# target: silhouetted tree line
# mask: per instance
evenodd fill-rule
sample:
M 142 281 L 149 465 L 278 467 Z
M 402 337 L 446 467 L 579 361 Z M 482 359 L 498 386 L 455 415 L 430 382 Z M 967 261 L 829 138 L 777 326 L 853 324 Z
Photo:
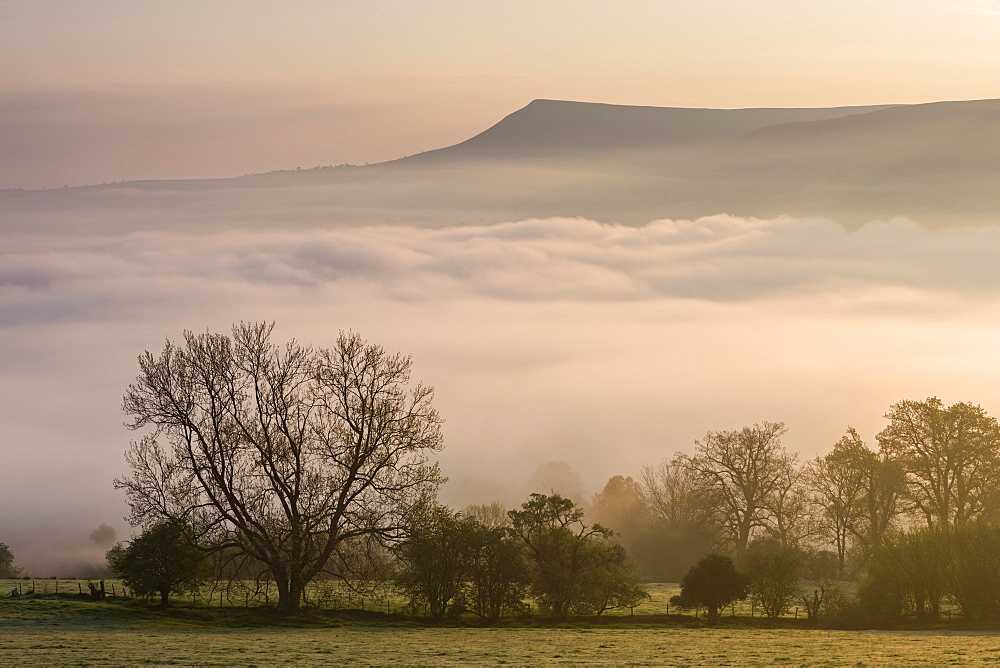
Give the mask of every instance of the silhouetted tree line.
M 621 541 L 638 562 L 646 579 L 676 582 L 702 557 L 712 551 L 733 556 L 739 563 L 753 540 L 766 538 L 778 545 L 802 550 L 806 575 L 842 579 L 858 576 L 890 534 L 922 526 L 941 527 L 961 526 L 975 520 L 994 521 L 1000 508 L 1000 426 L 978 406 L 962 402 L 946 407 L 937 397 L 923 401 L 903 401 L 892 406 L 886 416 L 890 424 L 876 436 L 878 448 L 869 448 L 854 429 L 849 429 L 828 454 L 803 463 L 780 444 L 786 428 L 782 423 L 763 422 L 737 430 L 709 433 L 697 443 L 694 455 L 678 454 L 654 466 L 644 467 L 638 480 L 615 475 L 594 499 L 591 512 L 595 519 L 619 533 Z
M 870 448 L 851 427 L 827 454 L 804 463 L 781 445 L 784 424 L 763 422 L 739 430 L 709 433 L 696 444 L 694 455 L 679 454 L 656 465 L 644 467 L 638 480 L 615 475 L 593 499 L 592 516 L 616 531 L 649 580 L 680 581 L 708 553 L 731 556 L 748 578 L 747 592 L 768 616 L 776 616 L 792 600 L 814 616 L 826 597 L 827 607 L 848 605 L 834 581 L 858 577 L 860 607 L 850 613 L 877 623 L 940 617 L 942 601 L 954 601 L 964 618 L 1000 619 L 1000 598 L 991 584 L 1000 565 L 997 522 L 1000 505 L 1000 426 L 980 407 L 966 402 L 947 406 L 935 397 L 922 401 L 900 401 L 887 412 L 888 425 L 876 436 L 877 448 Z M 799 591 L 798 577 L 816 582 L 811 591 Z
M 391 578 L 435 618 L 467 611 L 489 620 L 517 612 L 527 598 L 546 614 L 594 613 L 634 605 L 644 597 L 638 580 L 680 581 L 711 553 L 731 559 L 746 579 L 746 591 L 768 616 L 778 616 L 795 600 L 812 616 L 838 596 L 832 581 L 860 577 L 860 602 L 871 617 L 886 620 L 939 616 L 942 601 L 954 600 L 965 615 L 983 620 L 998 615 L 990 591 L 993 524 L 1000 510 L 1000 426 L 978 406 L 963 402 L 946 407 L 938 398 L 893 404 L 873 449 L 851 428 L 826 455 L 803 463 L 782 445 L 783 423 L 762 422 L 736 430 L 706 433 L 690 454 L 676 454 L 632 477 L 613 476 L 586 510 L 594 523 L 586 523 L 581 505 L 556 493 L 532 495 L 518 510 L 483 505 L 458 512 L 435 505 L 440 473 L 428 456 L 441 448 L 440 418 L 432 405 L 433 389 L 410 381 L 410 359 L 368 343 L 355 334 L 342 332 L 331 349 L 271 342 L 272 324 L 234 325 L 232 335 L 185 333 L 184 341 L 139 357 L 140 374 L 125 394 L 124 407 L 134 429 L 148 429 L 126 455 L 133 473 L 115 483 L 126 492 L 134 524 L 187 542 L 210 554 L 221 573 L 275 582 L 279 611 L 296 612 L 311 581 L 330 577 L 385 580 Z M 817 583 L 804 594 L 797 582 L 803 578 Z M 969 589 L 978 577 L 983 590 Z

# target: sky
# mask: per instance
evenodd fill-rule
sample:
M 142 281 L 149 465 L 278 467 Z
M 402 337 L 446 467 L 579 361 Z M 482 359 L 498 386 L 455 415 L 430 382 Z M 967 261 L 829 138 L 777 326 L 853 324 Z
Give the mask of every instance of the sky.
M 0 0 L 0 188 L 42 188 L 137 179 L 221 177 L 275 169 L 383 161 L 462 141 L 537 97 L 638 105 L 708 107 L 829 106 L 994 98 L 1000 74 L 1000 3 L 995 0 L 773 0 L 631 1 L 611 3 L 589 0 L 511 0 L 504 2 L 303 0 L 284 2 L 176 0 L 166 3 L 119 0 Z
M 425 226 L 324 223 L 311 198 L 309 224 L 290 224 L 279 208 L 220 199 L 229 215 L 220 217 L 195 193 L 177 193 L 148 216 L 135 199 L 116 211 L 40 209 L 31 224 L 5 225 L 0 211 L 0 535 L 30 571 L 57 576 L 81 560 L 100 560 L 85 538 L 102 521 L 129 535 L 124 499 L 111 482 L 126 473 L 122 394 L 137 372 L 136 356 L 192 331 L 226 331 L 234 321 L 276 321 L 275 337 L 328 347 L 342 328 L 414 357 L 414 377 L 436 388 L 436 406 L 445 419 L 445 502 L 518 503 L 525 482 L 544 461 L 567 460 L 592 493 L 614 474 L 629 475 L 693 446 L 705 433 L 766 420 L 787 422 L 786 445 L 804 460 L 823 453 L 852 425 L 872 444 L 891 403 L 937 395 L 946 402 L 971 401 L 1000 416 L 1000 358 L 994 350 L 1000 335 L 1000 227 L 927 228 L 894 216 L 846 229 L 821 211 L 805 217 L 673 219 L 665 215 L 628 227 L 597 220 L 520 218 L 493 225 Z M 380 161 L 463 141 L 536 98 L 691 107 L 832 106 L 1000 97 L 1000 2 L 919 0 L 627 2 L 148 2 L 0 0 L 0 188 L 46 188 L 133 179 L 222 177 L 277 169 Z

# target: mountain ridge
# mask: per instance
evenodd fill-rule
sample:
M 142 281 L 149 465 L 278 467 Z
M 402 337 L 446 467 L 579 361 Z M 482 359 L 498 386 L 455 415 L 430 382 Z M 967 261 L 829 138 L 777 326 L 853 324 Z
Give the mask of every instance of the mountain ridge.
M 558 157 L 606 149 L 658 148 L 731 138 L 759 128 L 780 123 L 833 118 L 887 108 L 892 105 L 877 105 L 822 108 L 758 108 L 724 109 L 622 105 L 540 98 L 513 112 L 482 132 L 457 144 L 405 157 L 395 162 L 474 156 L 478 158 L 512 157 Z
M 44 191 L 0 192 L 0 217 L 22 229 L 31 229 L 41 219 L 79 221 L 83 224 L 143 225 L 152 220 L 181 218 L 193 225 L 263 225 L 265 210 L 289 225 L 368 224 L 462 225 L 490 223 L 529 217 L 577 216 L 633 225 L 661 218 L 694 218 L 721 213 L 762 218 L 782 215 L 831 217 L 853 227 L 871 220 L 904 216 L 932 226 L 997 224 L 1000 211 L 1000 99 L 820 108 L 707 109 L 634 106 L 538 99 L 508 115 L 485 130 L 458 144 L 374 165 L 273 172 L 225 179 L 130 182 Z

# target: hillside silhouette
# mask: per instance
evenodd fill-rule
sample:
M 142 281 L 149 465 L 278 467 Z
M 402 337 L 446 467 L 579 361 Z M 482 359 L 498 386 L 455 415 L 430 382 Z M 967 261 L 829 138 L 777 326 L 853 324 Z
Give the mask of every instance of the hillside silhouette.
M 111 227 L 201 226 L 234 223 L 249 227 L 343 224 L 484 224 L 527 217 L 580 216 L 613 223 L 640 224 L 659 218 L 695 218 L 722 212 L 740 216 L 828 216 L 851 226 L 902 215 L 932 226 L 994 223 L 1000 206 L 1000 100 L 806 109 L 701 109 L 640 107 L 537 99 L 474 137 L 455 145 L 375 165 L 273 172 L 226 179 L 128 182 L 51 191 L 23 191 L 0 194 L 0 211 L 13 227 L 27 229 L 75 222 Z

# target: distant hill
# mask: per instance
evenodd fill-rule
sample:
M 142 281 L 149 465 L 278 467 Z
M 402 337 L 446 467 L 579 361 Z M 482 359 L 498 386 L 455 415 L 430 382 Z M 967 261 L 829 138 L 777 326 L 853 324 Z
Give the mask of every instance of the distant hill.
M 785 214 L 828 216 L 853 226 L 873 219 L 906 216 L 930 225 L 980 224 L 1000 222 L 1000 100 L 810 109 L 699 109 L 639 107 L 537 99 L 481 133 L 459 144 L 376 165 L 277 172 L 228 179 L 136 182 L 39 192 L 0 193 L 0 216 L 9 227 L 28 230 L 46 226 L 82 224 L 118 229 L 128 227 L 241 225 L 248 227 L 345 224 L 480 224 L 536 216 L 579 216 L 637 225 L 659 218 L 691 218 L 718 213 L 763 217 Z
M 534 100 L 525 107 L 509 115 L 487 130 L 457 145 L 424 153 L 403 159 L 410 162 L 437 160 L 544 158 L 562 158 L 607 152 L 659 150 L 703 145 L 739 137 L 765 127 L 789 123 L 825 120 L 882 109 L 887 107 L 846 107 L 822 109 L 741 109 L 729 110 L 630 106 L 550 100 Z

